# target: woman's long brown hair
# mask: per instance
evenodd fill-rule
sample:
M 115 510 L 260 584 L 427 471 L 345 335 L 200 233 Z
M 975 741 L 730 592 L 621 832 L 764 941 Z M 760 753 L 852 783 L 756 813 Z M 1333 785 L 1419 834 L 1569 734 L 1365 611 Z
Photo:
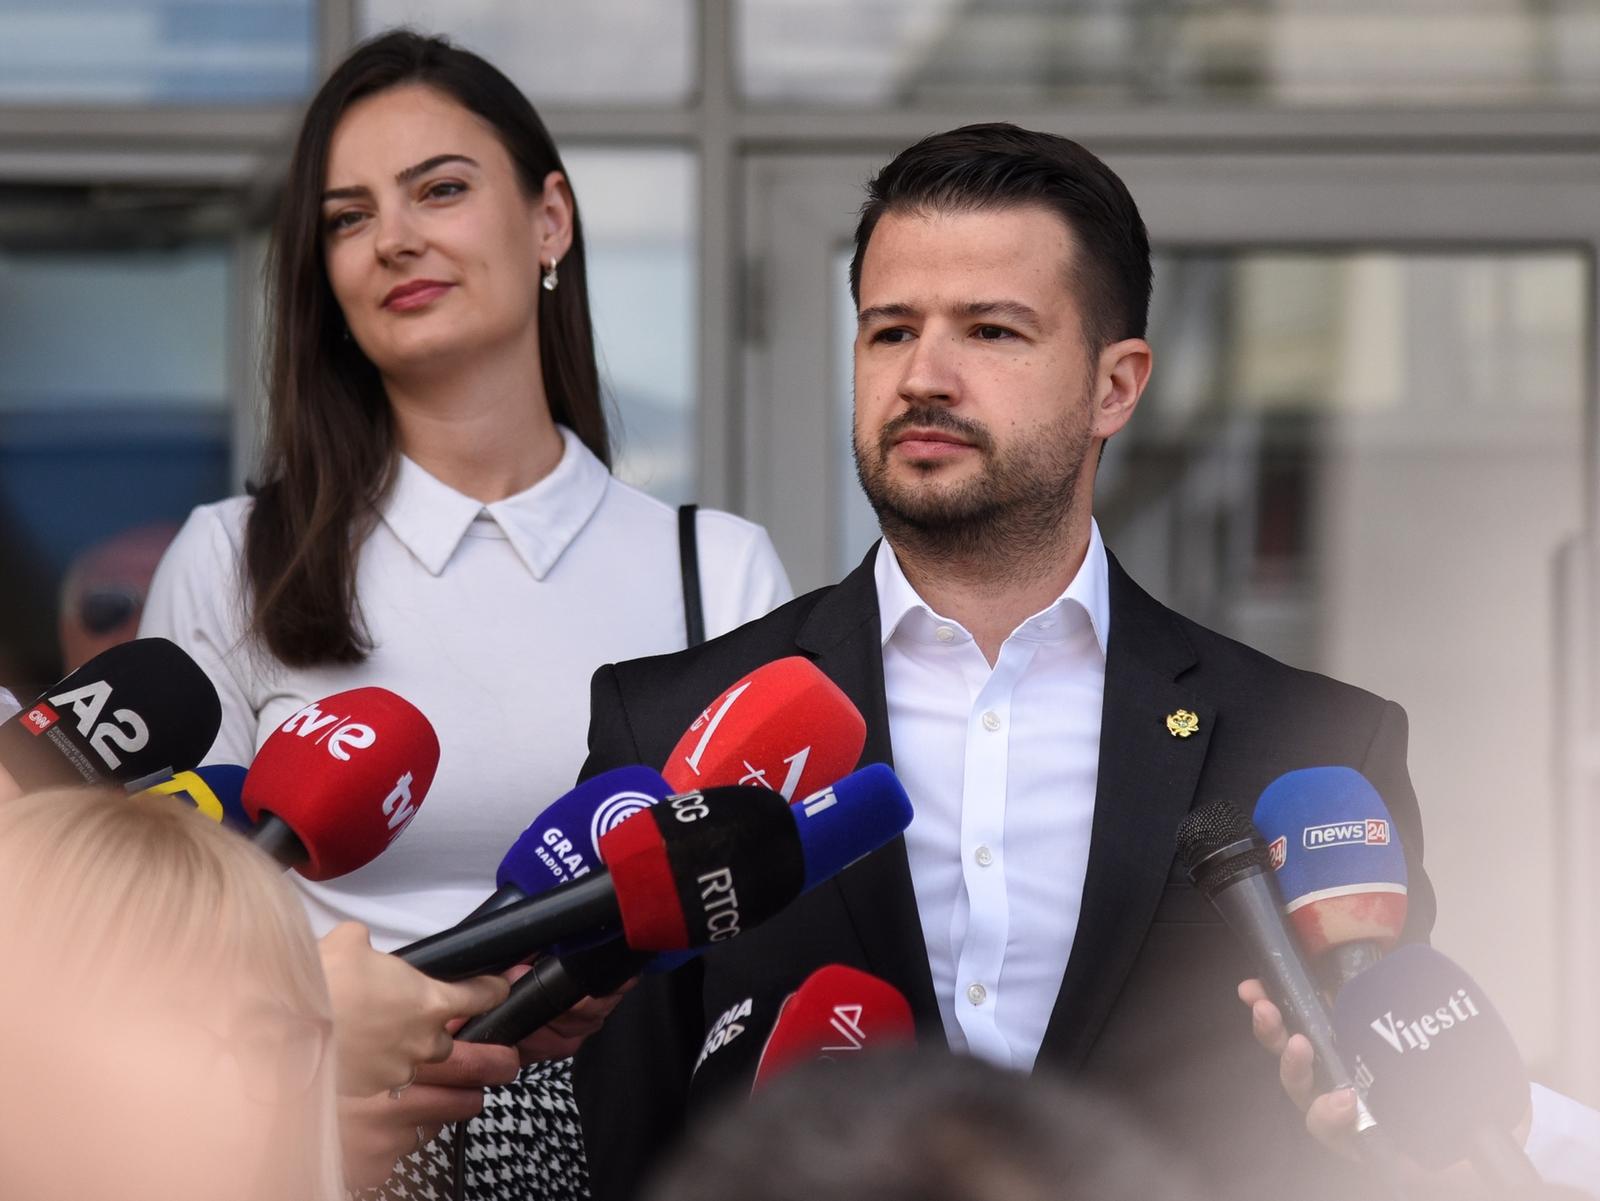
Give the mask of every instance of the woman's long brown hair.
M 262 470 L 246 530 L 243 566 L 251 600 L 251 631 L 277 660 L 292 666 L 360 662 L 372 647 L 357 607 L 356 572 L 359 549 L 377 518 L 378 506 L 392 482 L 398 452 L 392 415 L 378 373 L 350 336 L 326 275 L 321 201 L 331 137 L 346 108 L 361 98 L 403 84 L 427 84 L 452 98 L 495 128 L 529 196 L 539 196 L 548 173 L 565 170 L 554 143 L 532 105 L 504 75 L 483 59 L 440 38 L 397 29 L 358 46 L 317 92 L 302 123 L 287 177 L 270 258 L 271 299 L 269 410 Z M 538 332 L 544 385 L 553 420 L 569 427 L 609 467 L 610 451 L 597 371 L 587 291 L 584 237 L 574 201 L 572 243 L 560 264 L 561 286 L 540 297 Z

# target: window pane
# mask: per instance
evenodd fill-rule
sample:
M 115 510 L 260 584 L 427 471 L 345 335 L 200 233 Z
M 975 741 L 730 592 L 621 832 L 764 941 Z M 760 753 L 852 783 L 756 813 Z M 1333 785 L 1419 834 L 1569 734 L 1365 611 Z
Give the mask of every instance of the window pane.
M 1073 102 L 1084 103 L 1174 102 L 1195 99 L 1266 106 L 1600 104 L 1600 12 L 1587 0 L 1555 0 L 1535 5 L 1519 0 L 1158 0 L 1137 4 L 1109 4 L 1099 0 L 739 0 L 738 46 L 744 93 L 756 100 L 886 105 Z
M 697 325 L 694 215 L 697 195 L 693 155 L 679 151 L 562 148 L 579 205 L 587 242 L 591 300 L 603 380 L 619 421 L 615 440 L 620 452 L 616 465 L 619 476 L 672 503 L 695 498 L 695 450 Z
M 231 417 L 226 390 L 231 274 L 227 243 L 195 243 L 167 249 L 132 251 L 67 250 L 22 252 L 0 248 L 0 490 L 0 682 L 30 695 L 59 676 L 57 601 L 67 568 L 87 549 L 154 523 L 180 523 L 194 505 L 220 498 L 229 491 Z M 113 591 L 141 590 L 160 544 L 149 550 L 150 538 L 169 536 L 171 527 L 124 541 L 101 572 L 132 571 Z
M 534 100 L 605 105 L 651 100 L 673 102 L 687 100 L 694 84 L 692 0 L 586 0 L 582 3 L 525 3 L 514 0 L 362 0 L 359 11 L 362 37 L 399 24 L 446 34 L 492 61 Z
M 314 73 L 316 8 L 312 0 L 0 0 L 0 103 L 33 105 L 172 104 L 254 104 L 297 100 L 309 91 Z

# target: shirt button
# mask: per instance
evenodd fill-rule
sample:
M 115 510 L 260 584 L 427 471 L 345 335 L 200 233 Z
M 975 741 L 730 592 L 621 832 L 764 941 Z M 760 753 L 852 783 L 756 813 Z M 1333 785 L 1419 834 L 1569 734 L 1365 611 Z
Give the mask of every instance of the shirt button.
M 985 712 L 982 716 L 982 723 L 986 730 L 993 732 L 999 730 L 1001 726 L 1001 721 L 999 716 L 993 710 Z
M 978 865 L 982 867 L 989 867 L 995 858 L 990 848 L 986 845 L 980 845 L 975 852 L 975 859 Z
M 952 642 L 955 636 L 955 631 L 949 625 L 942 625 L 936 628 L 935 634 L 936 640 L 942 643 L 948 643 Z
M 980 1006 L 986 1001 L 987 993 L 985 986 L 980 983 L 973 983 L 968 987 L 966 995 L 970 1003 L 975 1006 Z

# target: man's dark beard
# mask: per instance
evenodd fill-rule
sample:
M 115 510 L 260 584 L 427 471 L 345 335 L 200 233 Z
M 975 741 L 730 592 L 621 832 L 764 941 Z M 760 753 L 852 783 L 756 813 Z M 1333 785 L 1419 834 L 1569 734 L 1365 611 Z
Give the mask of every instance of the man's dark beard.
M 884 426 L 870 452 L 855 438 L 853 448 L 858 478 L 889 542 L 936 562 L 978 561 L 1003 562 L 1018 567 L 1055 548 L 1061 527 L 1068 514 L 1091 441 L 1086 420 L 1068 413 L 1039 437 L 997 457 L 992 438 L 983 427 L 955 416 L 943 407 L 929 406 L 910 409 Z M 955 489 L 922 489 L 890 482 L 888 460 L 895 438 L 910 428 L 938 430 L 955 435 L 972 445 L 984 460 L 982 473 Z M 919 474 L 930 475 L 939 468 L 912 468 Z

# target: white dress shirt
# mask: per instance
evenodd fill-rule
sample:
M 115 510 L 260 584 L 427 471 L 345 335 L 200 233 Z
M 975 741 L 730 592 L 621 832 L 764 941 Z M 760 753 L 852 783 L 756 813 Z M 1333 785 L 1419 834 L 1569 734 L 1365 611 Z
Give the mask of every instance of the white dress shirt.
M 950 1046 L 1005 1067 L 1031 1070 L 1055 1004 L 1078 924 L 1094 812 L 1109 615 L 1107 560 L 1097 526 L 1093 526 L 1084 563 L 1059 599 L 1018 626 L 1004 642 L 992 669 L 967 629 L 933 612 L 908 583 L 887 541 L 880 545 L 874 572 L 882 624 L 885 691 L 895 767 L 914 805 L 915 817 L 905 835 L 910 870 L 935 992 Z
M 1571 1098 L 1536 1083 L 1532 1085 L 1532 1118 L 1525 1152 L 1545 1183 L 1571 1188 L 1586 1197 L 1600 1199 L 1600 1113 Z
M 248 764 L 263 740 L 300 706 L 332 693 L 364 685 L 387 687 L 417 705 L 438 732 L 441 754 L 436 778 L 411 826 L 382 856 L 350 876 L 318 884 L 297 877 L 318 935 L 342 919 L 364 921 L 385 950 L 459 921 L 493 890 L 496 868 L 505 851 L 537 813 L 571 787 L 586 755 L 590 676 L 603 663 L 680 649 L 686 644 L 675 510 L 614 479 L 570 431 L 563 429 L 564 456 L 549 475 L 521 494 L 487 505 L 459 493 L 404 457 L 379 521 L 361 549 L 357 575 L 358 603 L 375 648 L 362 664 L 289 669 L 246 643 L 239 563 L 249 499 L 236 498 L 196 509 L 165 556 L 150 589 L 140 633 L 167 636 L 192 654 L 216 684 L 222 703 L 222 728 L 207 761 Z M 706 631 L 712 637 L 765 613 L 791 595 L 786 576 L 763 528 L 724 512 L 701 511 L 698 526 Z

